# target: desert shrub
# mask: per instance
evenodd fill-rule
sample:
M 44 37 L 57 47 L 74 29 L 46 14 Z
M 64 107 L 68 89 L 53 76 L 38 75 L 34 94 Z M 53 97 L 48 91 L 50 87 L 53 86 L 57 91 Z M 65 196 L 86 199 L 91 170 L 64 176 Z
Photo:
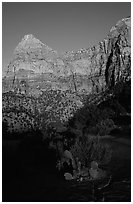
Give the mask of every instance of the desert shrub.
M 75 159 L 75 161 L 77 157 L 79 161 L 80 161 L 83 166 L 88 167 L 90 166 L 91 161 L 96 161 L 100 164 L 104 164 L 105 165 L 109 163 L 111 159 L 112 150 L 111 149 L 109 145 L 100 143 L 99 138 L 98 136 L 97 138 L 95 137 L 90 138 L 86 137 L 81 137 L 83 138 L 78 138 L 74 145 L 72 146 L 70 151 Z
M 103 136 L 104 135 L 108 135 L 111 131 L 112 130 L 115 128 L 115 125 L 112 119 L 108 119 L 108 118 L 104 120 L 102 120 L 97 124 L 95 124 L 97 125 L 89 128 L 89 133 L 94 134 L 92 135 L 97 135 L 98 134 Z
M 89 133 L 95 135 L 99 134 L 100 135 L 104 135 L 109 134 L 112 129 L 114 128 L 114 124 L 113 120 L 114 120 L 115 113 L 111 108 L 107 107 L 98 107 L 94 105 L 93 105 L 86 107 L 79 111 L 72 120 L 69 121 L 69 126 L 75 133 L 78 137 L 83 135 L 83 129 L 86 128 L 87 130 L 88 131 L 84 134 L 87 134 Z
M 85 112 L 86 119 L 86 123 L 88 126 L 92 126 L 98 123 L 98 122 L 101 118 L 101 111 L 97 106 L 93 105 L 92 105 L 88 107 L 81 113 L 84 114 Z
M 107 107 L 103 109 L 101 109 L 101 114 L 102 120 L 104 120 L 108 118 L 109 119 L 110 119 L 114 118 L 115 114 L 115 113 L 111 108 Z
M 108 117 L 108 119 L 112 119 L 113 118 L 115 113 L 114 112 L 111 108 L 105 107 L 107 108 L 100 108 L 96 106 L 92 106 L 94 107 L 90 107 L 89 110 L 87 118 L 87 122 L 86 124 L 90 126 L 93 126 L 99 123 L 101 122 L 99 121 L 106 120 Z
M 69 126 L 73 127 L 74 129 L 78 123 L 78 128 L 79 126 L 83 127 L 85 126 L 90 127 L 97 126 L 95 125 L 101 122 L 99 121 L 106 120 L 107 118 L 111 119 L 114 118 L 115 114 L 113 110 L 114 109 L 112 109 L 108 107 L 104 108 L 105 107 L 99 107 L 95 105 L 85 105 L 83 108 L 78 111 L 77 112 L 74 117 L 73 119 L 69 120 Z

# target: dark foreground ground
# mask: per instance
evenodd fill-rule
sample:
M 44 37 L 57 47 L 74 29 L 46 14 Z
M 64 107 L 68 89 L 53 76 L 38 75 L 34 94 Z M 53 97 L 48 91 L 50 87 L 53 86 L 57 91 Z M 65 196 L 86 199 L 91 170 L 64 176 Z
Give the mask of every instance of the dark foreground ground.
M 12 141 L 7 140 L 3 141 L 3 154 L 2 177 L 2 201 L 13 202 L 26 202 L 62 201 L 70 202 L 91 201 L 124 202 L 131 202 L 131 152 L 130 139 L 125 139 L 118 137 L 107 137 L 102 141 L 110 144 L 113 150 L 112 160 L 109 165 L 110 170 L 112 175 L 112 180 L 109 186 L 103 190 L 95 191 L 95 196 L 93 195 L 92 190 L 92 182 L 84 182 L 80 183 L 72 182 L 67 182 L 62 178 L 58 174 L 55 169 L 55 153 L 48 152 L 43 144 L 35 142 L 30 143 L 16 140 Z

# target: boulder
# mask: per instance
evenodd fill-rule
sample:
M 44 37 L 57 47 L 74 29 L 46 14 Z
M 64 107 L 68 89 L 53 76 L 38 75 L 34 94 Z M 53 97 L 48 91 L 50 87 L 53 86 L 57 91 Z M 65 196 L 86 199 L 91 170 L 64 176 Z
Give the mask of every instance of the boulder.
M 65 176 L 65 180 L 72 180 L 73 178 L 73 176 L 69 173 L 65 173 L 64 176 Z

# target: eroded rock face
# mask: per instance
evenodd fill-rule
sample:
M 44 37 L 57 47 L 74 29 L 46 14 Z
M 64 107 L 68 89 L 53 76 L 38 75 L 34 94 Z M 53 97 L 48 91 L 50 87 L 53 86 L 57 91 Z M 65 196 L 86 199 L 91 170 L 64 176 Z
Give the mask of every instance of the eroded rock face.
M 22 78 L 28 79 L 27 82 L 29 85 L 29 92 L 32 95 L 33 90 L 37 90 L 38 94 L 45 90 L 49 89 L 60 90 L 66 90 L 70 89 L 79 93 L 84 90 L 88 94 L 94 92 L 98 93 L 98 92 L 102 91 L 107 87 L 113 86 L 118 81 L 124 78 L 130 77 L 131 42 L 130 38 L 131 32 L 131 18 L 125 18 L 120 21 L 113 27 L 111 29 L 108 36 L 101 42 L 91 48 L 78 50 L 78 51 L 67 52 L 62 55 L 58 55 L 58 53 L 50 48 L 32 35 L 26 35 L 18 45 L 15 50 L 13 59 L 9 65 L 9 72 L 7 73 L 12 73 L 12 81 L 14 85 L 9 87 L 10 89 L 16 87 L 17 82 L 21 81 Z M 34 81 L 34 87 L 32 86 Z
M 30 77 L 30 72 L 31 74 L 35 74 L 39 73 L 40 74 L 50 72 L 52 69 L 52 65 L 57 57 L 58 56 L 56 51 L 52 50 L 51 48 L 44 44 L 39 40 L 35 38 L 32 34 L 28 35 L 25 35 L 21 42 L 18 45 L 14 50 L 13 59 L 10 63 L 9 66 L 9 70 L 11 70 L 16 74 L 18 75 L 18 78 L 21 77 L 20 73 L 18 72 L 26 71 L 25 76 Z
M 84 96 L 91 96 L 96 95 L 96 99 L 98 102 L 99 98 L 106 97 L 106 91 L 112 89 L 116 84 L 120 82 L 130 81 L 131 75 L 131 18 L 126 18 L 119 21 L 116 26 L 112 27 L 107 37 L 101 42 L 91 48 L 68 52 L 60 55 L 32 35 L 26 35 L 15 49 L 13 59 L 9 65 L 7 74 L 3 79 L 3 92 L 8 92 L 12 90 L 13 94 L 3 94 L 3 121 L 10 121 L 11 117 L 13 121 L 18 120 L 18 113 L 22 121 L 14 124 L 19 124 L 17 129 L 21 129 L 21 125 L 23 130 L 26 127 L 34 127 L 38 125 L 41 126 L 41 121 L 43 121 L 44 115 L 49 121 L 59 119 L 57 120 L 66 121 L 71 117 L 72 117 L 75 111 L 83 106 Z M 22 124 L 25 117 L 28 118 L 26 124 L 24 128 Z M 28 107 L 32 108 L 31 114 L 27 109 Z
M 108 36 L 101 42 L 100 42 L 95 46 L 87 50 L 82 49 L 77 52 L 73 52 L 67 53 L 64 55 L 63 60 L 68 62 L 69 64 L 71 61 L 71 70 L 74 74 L 77 87 L 77 90 L 81 90 L 84 89 L 91 93 L 92 92 L 99 92 L 107 87 L 114 86 L 118 81 L 122 80 L 126 80 L 130 79 L 130 75 L 131 43 L 130 37 L 131 33 L 131 20 L 129 17 L 118 22 L 115 27 L 113 27 L 110 31 Z M 79 80 L 79 75 L 86 80 Z M 79 86 L 78 84 L 79 81 Z

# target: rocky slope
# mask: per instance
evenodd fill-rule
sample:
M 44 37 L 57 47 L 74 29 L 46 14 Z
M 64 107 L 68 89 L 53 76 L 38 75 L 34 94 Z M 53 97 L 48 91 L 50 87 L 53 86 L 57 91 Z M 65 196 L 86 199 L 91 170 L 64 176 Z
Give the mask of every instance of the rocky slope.
M 113 27 L 111 29 L 107 37 L 101 42 L 91 48 L 68 52 L 60 55 L 32 35 L 26 35 L 18 45 L 14 52 L 14 56 L 8 67 L 7 75 L 3 79 L 3 104 L 3 120 L 9 123 L 11 117 L 14 122 L 14 117 L 19 118 L 15 114 L 22 115 L 22 111 L 25 115 L 29 111 L 24 109 L 24 101 L 32 102 L 27 107 L 33 107 L 33 111 L 35 114 L 32 115 L 33 121 L 27 123 L 35 125 L 34 119 L 40 124 L 41 117 L 44 118 L 44 116 L 39 116 L 48 113 L 49 116 L 52 113 L 50 120 L 65 118 L 61 121 L 66 121 L 71 117 L 77 109 L 82 107 L 84 99 L 87 95 L 90 101 L 95 101 L 98 103 L 100 100 L 109 96 L 112 89 L 121 82 L 123 83 L 130 81 L 131 73 L 131 18 L 126 18 L 121 20 Z M 43 99 L 43 108 L 38 115 L 38 120 L 35 119 L 36 112 L 39 110 L 37 104 L 42 104 L 38 101 Z M 10 98 L 9 102 L 8 96 Z

